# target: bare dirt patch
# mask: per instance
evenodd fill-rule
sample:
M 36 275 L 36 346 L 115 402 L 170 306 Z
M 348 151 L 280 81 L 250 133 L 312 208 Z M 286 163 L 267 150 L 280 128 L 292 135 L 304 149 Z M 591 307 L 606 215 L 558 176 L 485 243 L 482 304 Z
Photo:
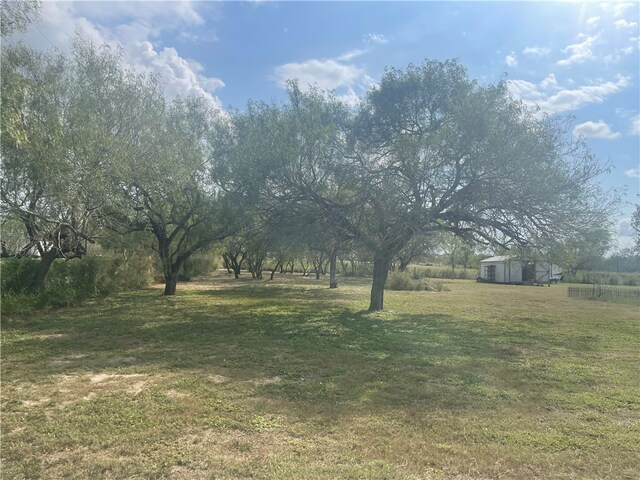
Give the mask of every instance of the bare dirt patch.
M 218 384 L 225 383 L 231 380 L 227 377 L 221 375 L 215 374 L 208 377 L 211 382 Z
M 262 386 L 272 384 L 277 384 L 282 382 L 282 378 L 279 376 L 273 376 L 275 377 L 263 378 L 258 378 L 250 380 L 248 381 L 251 383 L 256 386 Z

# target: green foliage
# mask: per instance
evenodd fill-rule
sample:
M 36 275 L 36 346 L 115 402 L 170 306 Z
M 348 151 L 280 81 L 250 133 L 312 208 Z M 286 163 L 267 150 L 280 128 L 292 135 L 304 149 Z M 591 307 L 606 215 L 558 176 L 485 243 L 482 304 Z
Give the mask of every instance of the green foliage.
M 413 280 L 410 274 L 406 272 L 392 272 L 388 277 L 386 285 L 386 288 L 390 290 L 407 291 L 419 290 L 422 288 L 419 288 L 420 283 Z
M 13 258 L 3 259 L 0 263 L 2 298 L 2 313 L 7 314 L 21 314 L 36 308 L 48 306 L 65 306 L 74 305 L 90 297 L 103 296 L 118 292 L 138 289 L 148 286 L 153 280 L 154 269 L 151 257 L 133 256 L 127 258 L 119 257 L 88 257 L 66 261 L 60 259 L 55 261 L 51 268 L 46 286 L 42 291 L 32 295 L 28 290 L 31 280 L 40 260 L 34 259 L 17 259 Z
M 454 271 L 447 267 L 429 266 L 414 266 L 412 272 L 413 279 L 428 278 L 453 279 L 463 279 L 472 280 L 477 278 L 478 274 L 477 269 L 468 269 L 460 268 Z
M 399 291 L 434 291 L 438 292 L 445 291 L 449 291 L 448 286 L 442 282 L 428 280 L 423 277 L 417 279 L 407 272 L 391 272 L 387 280 L 385 289 Z
M 7 38 L 16 32 L 24 32 L 30 24 L 39 20 L 41 5 L 40 1 L 36 0 L 2 0 L 0 4 L 0 33 L 3 38 Z
M 188 281 L 197 276 L 213 272 L 220 267 L 220 260 L 219 256 L 210 253 L 194 254 L 188 259 L 186 261 L 183 265 L 178 278 L 181 281 Z
M 567 283 L 594 284 L 636 286 L 640 286 L 640 273 L 622 272 L 617 272 L 613 276 L 611 272 L 603 271 L 578 271 L 573 275 L 566 275 L 563 280 Z

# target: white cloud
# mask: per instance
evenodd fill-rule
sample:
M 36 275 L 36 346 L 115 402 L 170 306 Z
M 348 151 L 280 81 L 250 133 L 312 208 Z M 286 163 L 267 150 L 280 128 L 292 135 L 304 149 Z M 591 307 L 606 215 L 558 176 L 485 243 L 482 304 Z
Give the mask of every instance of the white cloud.
M 363 36 L 363 41 L 366 43 L 372 43 L 385 44 L 389 43 L 389 39 L 384 35 L 382 34 L 370 33 Z
M 613 9 L 614 16 L 619 17 L 623 15 L 626 10 L 634 6 L 634 4 L 629 2 L 628 2 L 623 3 L 621 2 L 619 3 L 614 4 Z
M 629 22 L 625 19 L 621 19 L 613 23 L 615 27 L 615 28 L 619 30 L 624 29 L 634 29 L 638 26 L 638 22 Z
M 624 172 L 624 175 L 630 178 L 640 178 L 640 168 L 633 168 Z
M 601 17 L 595 16 L 591 16 L 593 17 L 589 17 L 586 21 L 586 25 L 593 28 L 597 26 L 599 22 L 600 18 Z
M 121 1 L 112 1 L 108 5 L 98 2 L 77 2 L 73 4 L 73 8 L 77 15 L 91 18 L 97 21 L 127 21 L 143 19 L 150 22 L 162 21 L 172 23 L 184 23 L 192 25 L 204 25 L 204 20 L 195 8 L 195 2 L 185 0 L 168 2 L 144 2 L 143 6 L 139 2 Z
M 522 54 L 528 56 L 537 57 L 541 57 L 545 56 L 549 54 L 551 50 L 549 48 L 541 47 L 537 46 L 529 47 L 527 47 L 523 49 Z
M 510 52 L 512 53 L 508 55 L 505 58 L 505 63 L 510 67 L 516 67 L 518 64 L 518 60 L 514 52 Z
M 367 53 L 368 53 L 369 50 L 365 49 L 354 49 L 348 51 L 337 57 L 337 60 L 344 61 L 348 61 Z
M 527 104 L 538 107 L 544 112 L 551 114 L 576 110 L 587 104 L 601 103 L 609 96 L 620 91 L 630 85 L 630 76 L 618 76 L 615 81 L 600 82 L 596 84 L 579 86 L 575 88 L 560 87 L 552 73 L 538 84 L 522 80 L 509 80 L 508 85 L 512 95 Z
M 576 126 L 573 132 L 575 136 L 581 135 L 587 138 L 606 139 L 611 140 L 620 138 L 620 133 L 612 131 L 609 125 L 605 122 L 601 120 L 596 122 L 590 121 L 585 122 Z
M 582 63 L 593 57 L 592 47 L 600 39 L 600 34 L 592 36 L 581 34 L 577 37 L 584 40 L 581 42 L 570 45 L 563 49 L 562 52 L 571 54 L 568 58 L 561 60 L 556 64 L 564 66 L 576 63 Z
M 637 115 L 631 119 L 630 132 L 631 136 L 632 135 L 640 136 L 640 115 Z
M 84 37 L 96 44 L 108 44 L 112 46 L 121 46 L 126 56 L 125 62 L 141 73 L 158 74 L 165 86 L 165 92 L 169 98 L 194 94 L 203 95 L 213 106 L 220 107 L 221 103 L 214 92 L 225 85 L 220 78 L 206 75 L 201 63 L 182 57 L 174 47 L 157 48 L 153 41 L 165 31 L 189 31 L 193 39 L 198 27 L 204 25 L 204 20 L 195 8 L 204 5 L 186 1 L 168 2 L 146 2 L 142 5 L 134 2 L 111 2 L 106 8 L 104 4 L 88 2 L 42 2 L 41 22 L 29 29 L 24 36 L 25 43 L 37 49 L 46 50 L 54 47 L 67 52 L 75 32 L 81 30 Z M 107 27 L 107 22 L 115 27 Z M 209 29 L 208 36 L 213 35 Z
M 304 62 L 296 63 L 290 63 L 278 66 L 274 71 L 274 78 L 282 88 L 286 85 L 286 81 L 290 79 L 298 79 L 301 86 L 306 86 L 315 84 L 322 89 L 333 90 L 342 87 L 352 87 L 365 72 L 361 69 L 354 66 L 341 63 L 333 59 L 323 60 L 312 59 Z

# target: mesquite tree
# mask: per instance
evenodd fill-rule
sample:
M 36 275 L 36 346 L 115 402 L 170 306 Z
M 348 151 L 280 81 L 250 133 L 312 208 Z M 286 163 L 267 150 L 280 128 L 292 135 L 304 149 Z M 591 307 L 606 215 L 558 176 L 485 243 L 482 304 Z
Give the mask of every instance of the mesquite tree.
M 126 231 L 149 231 L 155 236 L 157 253 L 161 261 L 165 283 L 164 295 L 175 295 L 179 270 L 194 253 L 204 250 L 231 233 L 229 207 L 216 185 L 212 167 L 226 145 L 226 119 L 217 112 L 201 97 L 191 97 L 185 100 L 177 99 L 166 105 L 159 101 L 153 128 L 144 133 L 143 144 L 148 147 L 143 152 L 134 147 L 132 154 L 113 166 L 112 175 L 118 198 L 110 213 L 114 224 Z
M 350 162 L 359 189 L 369 191 L 364 207 L 369 214 L 365 227 L 374 226 L 365 237 L 374 252 L 374 273 L 370 310 L 383 309 L 383 290 L 391 258 L 417 233 L 450 232 L 465 239 L 502 244 L 527 244 L 533 237 L 542 242 L 569 235 L 577 229 L 599 224 L 610 207 L 610 201 L 598 192 L 593 180 L 603 171 L 583 142 L 574 140 L 566 122 L 539 115 L 510 97 L 505 84 L 481 86 L 468 78 L 466 71 L 457 61 L 428 61 L 420 66 L 410 66 L 405 70 L 388 69 L 378 87 L 370 92 L 358 117 L 354 140 L 354 160 Z
M 419 66 L 410 65 L 406 70 L 388 69 L 377 87 L 370 91 L 353 121 L 349 111 L 328 93 L 312 90 L 304 94 L 292 84 L 289 103 L 282 106 L 263 106 L 248 113 L 253 129 L 251 166 L 268 187 L 269 199 L 294 205 L 313 204 L 331 227 L 357 240 L 373 253 L 373 279 L 369 309 L 382 310 L 384 288 L 391 262 L 413 236 L 449 232 L 464 239 L 504 245 L 525 244 L 535 238 L 543 242 L 569 235 L 578 228 L 600 223 L 611 204 L 596 188 L 593 180 L 603 171 L 584 144 L 571 138 L 570 126 L 561 120 L 538 115 L 510 97 L 505 84 L 481 86 L 468 77 L 465 69 L 456 61 L 428 61 Z
M 119 53 L 105 48 L 99 49 L 78 38 L 73 44 L 70 55 L 37 52 L 18 44 L 2 46 L 2 196 L 3 220 L 18 220 L 23 224 L 28 241 L 20 253 L 24 255 L 33 249 L 37 250 L 41 259 L 31 284 L 32 291 L 43 288 L 50 267 L 55 258 L 82 256 L 86 253 L 88 242 L 93 242 L 101 231 L 103 207 L 111 194 L 104 178 L 105 164 L 118 155 L 121 145 L 135 140 L 136 127 L 135 116 L 130 114 L 131 98 L 138 98 L 135 94 L 146 82 L 143 78 L 121 70 Z

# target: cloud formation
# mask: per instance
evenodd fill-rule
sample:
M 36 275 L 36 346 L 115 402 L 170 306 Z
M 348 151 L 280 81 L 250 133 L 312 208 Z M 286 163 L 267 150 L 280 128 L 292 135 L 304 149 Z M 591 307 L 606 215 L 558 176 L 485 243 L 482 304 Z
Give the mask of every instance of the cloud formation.
M 568 46 L 561 51 L 564 53 L 570 53 L 569 57 L 566 58 L 557 62 L 558 65 L 565 66 L 577 63 L 582 63 L 593 57 L 592 48 L 600 38 L 599 34 L 592 36 L 581 34 L 577 37 L 583 41 Z
M 640 115 L 636 115 L 635 117 L 631 118 L 630 130 L 630 134 L 633 135 L 640 136 Z
M 517 57 L 513 52 L 505 57 L 505 63 L 510 67 L 515 67 L 518 65 L 518 61 Z
M 630 178 L 640 178 L 640 168 L 633 168 L 624 172 L 624 175 Z
M 522 54 L 526 56 L 537 57 L 542 57 L 547 55 L 551 52 L 550 48 L 540 47 L 536 45 L 536 46 L 531 47 L 527 47 L 523 49 Z
M 389 43 L 389 40 L 385 35 L 381 34 L 373 33 L 369 33 L 363 36 L 363 41 L 366 43 L 372 43 L 385 44 Z
M 634 29 L 638 26 L 638 22 L 630 22 L 624 19 L 620 19 L 614 23 L 615 28 L 619 30 L 626 29 Z
M 215 108 L 221 108 L 221 103 L 214 93 L 225 85 L 220 78 L 206 75 L 203 65 L 193 60 L 182 57 L 174 47 L 157 48 L 154 43 L 163 31 L 189 31 L 192 37 L 197 34 L 193 31 L 203 25 L 204 20 L 195 7 L 199 5 L 189 1 L 168 2 L 145 2 L 143 6 L 132 2 L 111 2 L 106 9 L 104 4 L 88 2 L 43 2 L 40 22 L 29 29 L 24 36 L 24 42 L 36 49 L 48 50 L 53 47 L 67 52 L 76 32 L 81 32 L 83 37 L 95 43 L 121 47 L 126 55 L 125 62 L 139 72 L 159 75 L 169 99 L 179 95 L 198 94 L 204 96 Z
M 558 84 L 555 75 L 550 74 L 538 84 L 522 80 L 508 80 L 508 87 L 514 97 L 531 106 L 537 107 L 544 112 L 551 114 L 576 110 L 588 104 L 601 103 L 609 96 L 618 92 L 630 85 L 630 76 L 618 76 L 615 81 L 603 81 L 599 83 L 571 88 L 564 87 Z
M 342 63 L 333 59 L 323 60 L 311 59 L 306 61 L 297 63 L 296 62 L 284 64 L 279 66 L 274 69 L 274 78 L 281 87 L 285 88 L 287 80 L 296 79 L 300 82 L 301 87 L 316 84 L 319 88 L 327 90 L 332 90 L 344 87 L 352 87 L 365 72 L 360 68 Z
M 575 136 L 583 136 L 587 138 L 605 139 L 610 140 L 620 138 L 621 134 L 617 132 L 613 132 L 608 124 L 601 120 L 596 122 L 590 121 L 585 122 L 576 126 L 573 132 Z

